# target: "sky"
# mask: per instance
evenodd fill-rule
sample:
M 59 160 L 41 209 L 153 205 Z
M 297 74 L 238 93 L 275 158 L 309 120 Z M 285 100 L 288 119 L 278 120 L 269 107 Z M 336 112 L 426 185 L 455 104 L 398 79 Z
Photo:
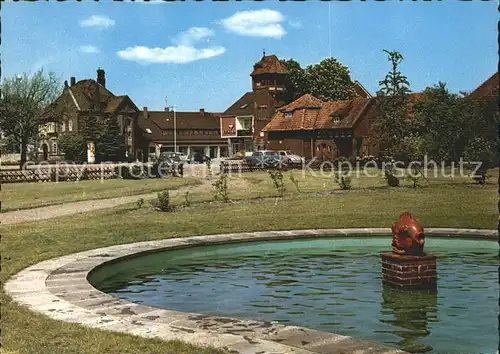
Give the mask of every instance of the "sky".
M 141 110 L 145 105 L 151 110 L 163 110 L 165 103 L 176 106 L 178 111 L 193 111 L 202 108 L 208 111 L 222 112 L 251 88 L 250 72 L 263 53 L 274 54 L 283 59 L 294 58 L 304 67 L 333 56 L 349 68 L 352 78 L 359 81 L 373 94 L 391 66 L 383 49 L 399 51 L 405 57 L 399 69 L 409 78 L 411 91 L 420 91 L 441 81 L 446 82 L 451 92 L 471 91 L 493 74 L 498 67 L 497 2 L 447 0 L 427 2 L 417 1 L 375 1 L 327 2 L 312 0 L 301 2 L 269 0 L 265 1 L 236 1 L 224 2 L 208 1 L 164 2 L 160 0 L 144 2 L 102 0 L 98 2 L 82 1 L 22 3 L 1 2 L 2 31 L 1 36 L 2 77 L 34 72 L 39 69 L 55 72 L 62 80 L 95 78 L 98 66 L 106 71 L 106 87 L 116 95 L 128 95 Z

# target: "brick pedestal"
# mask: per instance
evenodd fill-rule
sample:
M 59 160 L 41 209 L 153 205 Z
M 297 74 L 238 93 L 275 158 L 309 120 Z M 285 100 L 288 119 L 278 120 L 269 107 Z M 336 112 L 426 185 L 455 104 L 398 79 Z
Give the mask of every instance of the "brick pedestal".
M 391 252 L 380 253 L 382 265 L 382 269 L 383 283 L 396 289 L 403 290 L 429 290 L 433 291 L 437 290 L 436 256 L 432 255 L 411 256 L 405 255 L 398 255 Z

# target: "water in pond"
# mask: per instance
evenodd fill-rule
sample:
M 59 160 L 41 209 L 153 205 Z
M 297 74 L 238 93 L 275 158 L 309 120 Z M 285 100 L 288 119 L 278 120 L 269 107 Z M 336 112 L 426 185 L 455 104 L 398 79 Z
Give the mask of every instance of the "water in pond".
M 256 242 L 195 248 L 164 252 L 131 259 L 101 268 L 92 274 L 90 281 L 101 290 L 129 301 L 174 310 L 268 321 L 277 321 L 360 338 L 418 353 L 495 353 L 498 347 L 498 299 L 499 293 L 498 270 L 498 244 L 492 241 L 454 240 L 429 237 L 426 242 L 426 252 L 438 255 L 438 293 L 434 294 L 418 292 L 400 293 L 382 286 L 379 252 L 389 250 L 390 238 L 308 239 L 288 241 Z

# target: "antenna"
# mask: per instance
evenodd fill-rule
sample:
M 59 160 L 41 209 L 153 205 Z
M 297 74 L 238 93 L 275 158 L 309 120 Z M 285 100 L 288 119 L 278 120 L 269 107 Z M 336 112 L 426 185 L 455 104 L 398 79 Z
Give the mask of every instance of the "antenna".
M 165 107 L 168 107 L 168 102 L 167 97 L 166 95 L 164 99 L 165 101 Z
M 263 56 L 264 58 L 266 54 L 265 51 L 265 47 L 263 50 Z

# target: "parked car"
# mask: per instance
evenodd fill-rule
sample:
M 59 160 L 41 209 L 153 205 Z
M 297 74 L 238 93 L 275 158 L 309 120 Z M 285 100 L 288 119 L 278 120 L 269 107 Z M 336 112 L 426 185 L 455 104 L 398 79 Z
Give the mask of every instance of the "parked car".
M 162 177 L 169 174 L 180 176 L 184 175 L 183 174 L 183 163 L 180 158 L 179 155 L 173 152 L 162 152 L 156 160 L 153 166 L 153 173 L 158 177 Z
M 296 154 L 293 154 L 291 151 L 287 150 L 279 150 L 278 153 L 283 157 L 289 158 L 292 164 L 302 164 L 305 160 L 304 158 Z
M 281 156 L 277 151 L 271 150 L 262 150 L 260 151 L 256 151 L 250 156 L 244 157 L 243 161 L 250 165 L 257 167 L 268 168 L 285 168 L 291 164 L 291 160 L 285 156 Z
M 198 152 L 197 152 L 190 154 L 187 158 L 187 162 L 190 163 L 206 163 L 211 161 L 210 157 L 207 156 L 202 153 Z

